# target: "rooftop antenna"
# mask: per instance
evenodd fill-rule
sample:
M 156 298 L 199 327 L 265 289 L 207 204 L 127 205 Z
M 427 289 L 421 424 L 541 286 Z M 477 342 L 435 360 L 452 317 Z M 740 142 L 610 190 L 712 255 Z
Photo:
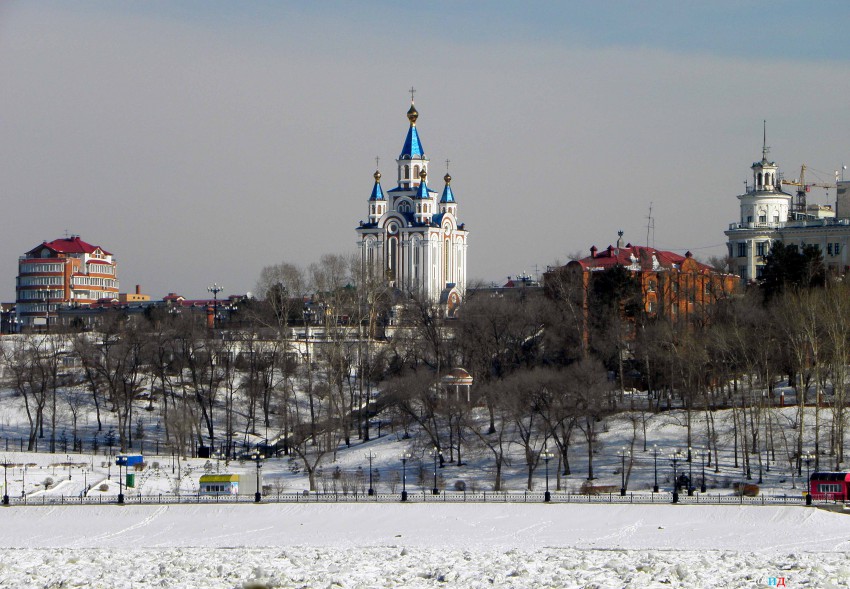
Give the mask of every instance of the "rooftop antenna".
M 650 231 L 652 231 L 652 240 L 651 244 L 654 248 L 654 219 L 652 213 L 653 204 L 654 203 L 650 202 L 649 209 L 649 213 L 647 217 L 647 229 L 646 246 L 650 248 Z
M 766 120 L 763 120 L 763 161 L 767 161 L 767 155 L 771 149 L 767 146 L 766 141 Z

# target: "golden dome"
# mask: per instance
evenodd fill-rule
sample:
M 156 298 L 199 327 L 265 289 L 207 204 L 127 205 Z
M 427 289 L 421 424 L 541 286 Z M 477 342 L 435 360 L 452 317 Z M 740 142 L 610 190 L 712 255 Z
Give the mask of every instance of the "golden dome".
M 382 176 L 380 172 L 376 170 L 373 176 L 376 182 L 379 182 Z
M 447 185 L 450 184 L 452 178 L 451 177 L 447 172 L 445 176 L 444 175 L 444 180 Z
M 411 102 L 411 106 L 407 113 L 407 117 L 412 125 L 415 125 L 418 117 L 418 112 L 415 107 Z
M 427 173 L 424 167 L 423 167 L 419 174 L 421 181 L 424 182 L 426 178 L 427 174 Z

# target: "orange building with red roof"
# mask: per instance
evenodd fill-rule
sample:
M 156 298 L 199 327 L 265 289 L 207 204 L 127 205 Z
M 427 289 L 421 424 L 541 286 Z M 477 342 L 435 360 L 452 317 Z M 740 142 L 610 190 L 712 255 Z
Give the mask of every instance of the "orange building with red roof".
M 623 246 L 620 238 L 615 246 L 609 245 L 607 249 L 600 251 L 594 246 L 590 248 L 591 256 L 573 261 L 564 266 L 550 270 L 545 276 L 547 290 L 551 296 L 559 275 L 581 273 L 583 305 L 586 310 L 588 303 L 588 297 L 592 291 L 590 287 L 594 274 L 620 267 L 634 274 L 639 286 L 641 308 L 646 315 L 652 317 L 665 317 L 672 320 L 690 317 L 734 293 L 740 281 L 735 275 L 719 272 L 707 265 L 696 261 L 690 252 L 683 255 L 650 247 L 638 246 L 630 244 Z
M 19 271 L 16 287 L 16 314 L 22 327 L 43 326 L 47 328 L 56 322 L 57 310 L 60 306 L 88 306 L 94 303 L 118 299 L 119 283 L 116 272 L 117 266 L 112 254 L 99 246 L 89 244 L 76 235 L 40 244 L 19 258 Z

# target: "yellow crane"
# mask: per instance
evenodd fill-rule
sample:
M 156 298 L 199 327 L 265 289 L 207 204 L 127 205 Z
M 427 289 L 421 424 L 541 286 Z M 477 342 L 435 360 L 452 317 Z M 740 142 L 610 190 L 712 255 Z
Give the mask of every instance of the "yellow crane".
M 796 195 L 792 211 L 801 215 L 807 215 L 807 201 L 806 194 L 810 191 L 812 187 L 820 187 L 828 189 L 837 187 L 834 183 L 812 182 L 807 183 L 805 180 L 805 175 L 808 168 L 807 164 L 802 164 L 799 179 L 789 180 L 782 179 L 780 184 L 793 186 L 797 187 Z

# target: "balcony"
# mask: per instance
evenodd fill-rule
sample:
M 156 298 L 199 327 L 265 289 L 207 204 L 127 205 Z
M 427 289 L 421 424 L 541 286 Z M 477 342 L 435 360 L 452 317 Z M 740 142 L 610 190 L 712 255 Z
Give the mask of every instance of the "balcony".
M 757 222 L 739 223 L 731 223 L 728 230 L 747 230 L 770 229 L 800 228 L 811 227 L 844 226 L 850 226 L 850 219 L 827 217 L 829 218 L 797 220 L 775 223 L 767 222 L 761 223 Z

